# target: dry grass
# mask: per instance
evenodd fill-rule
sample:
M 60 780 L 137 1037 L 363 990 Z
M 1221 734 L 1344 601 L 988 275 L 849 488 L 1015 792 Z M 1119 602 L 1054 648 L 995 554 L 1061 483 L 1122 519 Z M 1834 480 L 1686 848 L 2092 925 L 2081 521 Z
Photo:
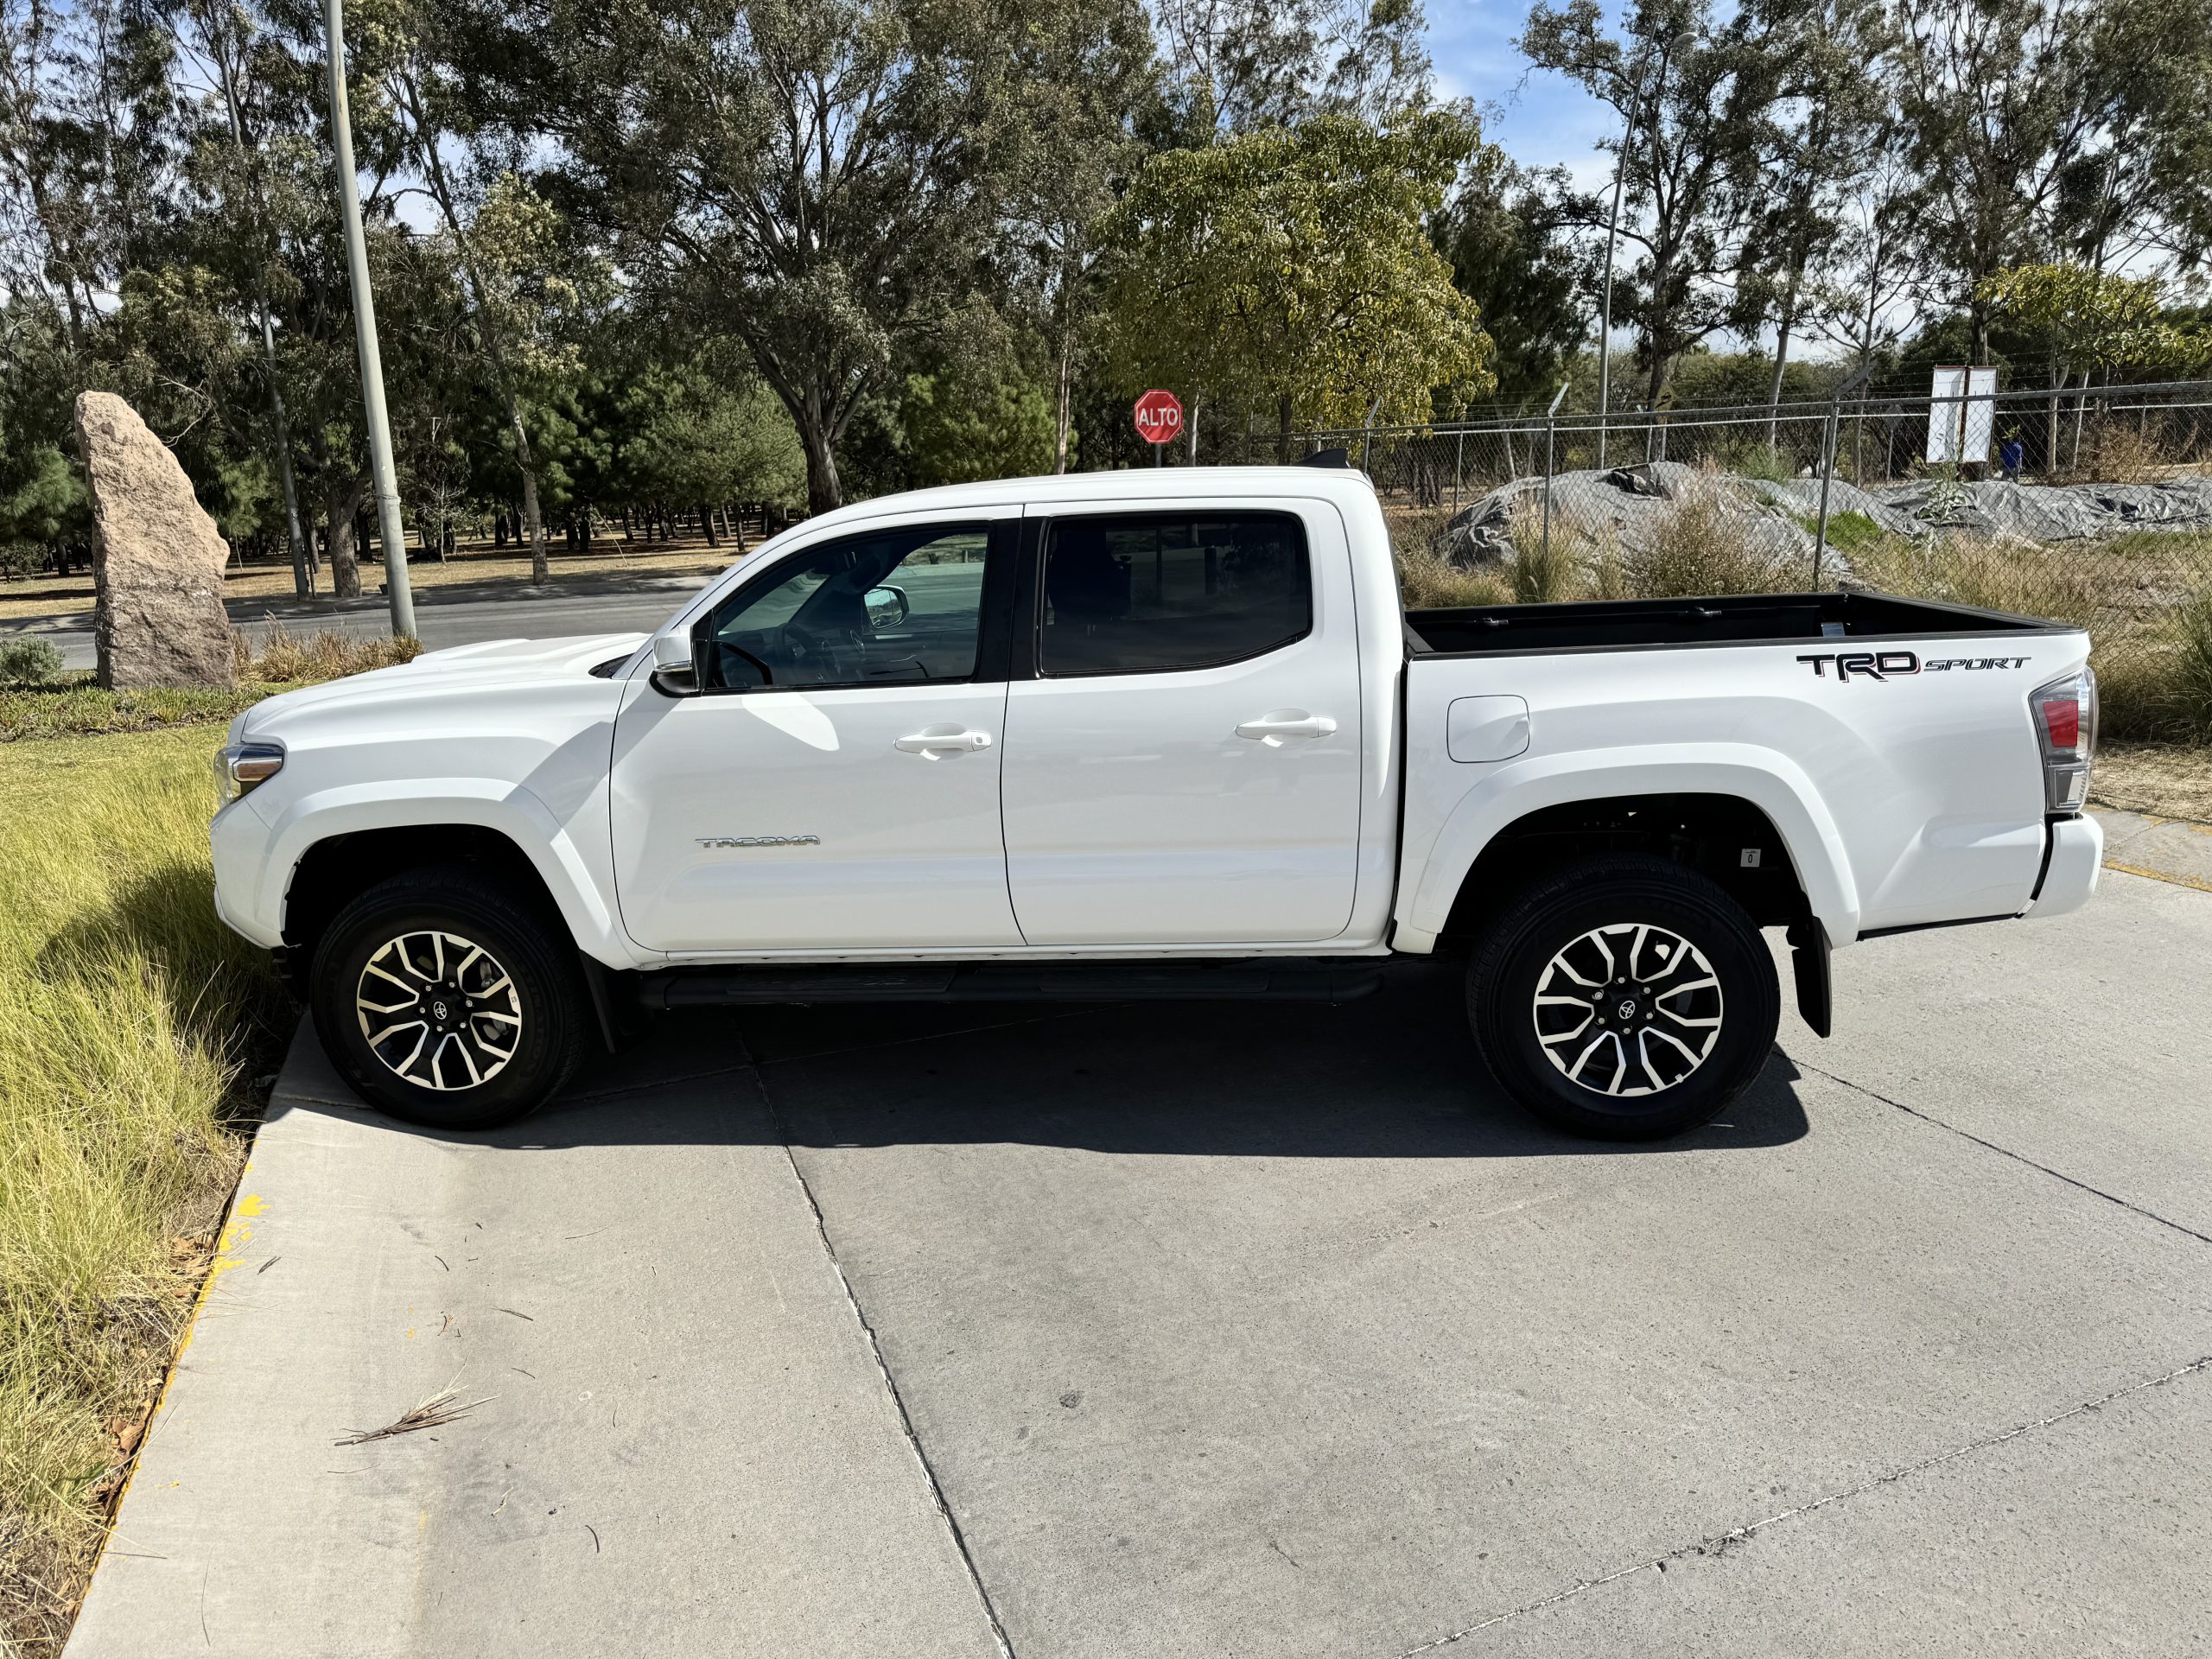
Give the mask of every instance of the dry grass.
M 1762 520 L 1723 501 L 1717 489 L 1701 489 L 1678 499 L 1644 547 L 1630 549 L 1624 556 L 1626 582 L 1632 591 L 1643 597 L 1696 597 L 1793 591 L 1804 583 L 1799 563 L 1761 542 Z
M 1850 553 L 1853 574 L 1860 584 L 1885 592 L 2000 610 L 2087 627 L 2098 618 L 2101 586 L 2076 549 L 2059 550 L 2018 542 L 1999 543 L 1960 537 L 1913 540 L 1898 537 L 1885 537 L 1860 545 Z
M 329 632 L 298 639 L 281 632 L 270 634 L 257 656 L 242 636 L 235 637 L 241 683 L 228 688 L 150 688 L 131 690 L 102 690 L 81 672 L 49 685 L 0 689 L 0 741 L 137 732 L 227 721 L 262 699 L 296 684 L 329 679 L 409 660 L 421 651 L 416 641 L 386 638 L 355 639 Z
M 1500 569 L 1467 569 L 1455 566 L 1424 549 L 1417 550 L 1399 550 L 1396 559 L 1402 604 L 1408 610 L 1453 608 L 1513 603 L 1513 594 Z
M 2176 593 L 2174 582 L 2207 575 L 2187 566 L 2193 538 L 2148 534 L 2093 546 L 2044 547 L 2020 542 L 1995 543 L 1957 537 L 1916 542 L 1886 537 L 1852 555 L 1857 580 L 1880 590 L 1998 609 L 2081 626 L 2091 634 L 2107 732 L 2116 739 L 2212 744 L 2212 586 Z
M 328 680 L 407 662 L 422 653 L 418 639 L 386 636 L 353 637 L 330 631 L 299 636 L 276 627 L 264 632 L 257 646 L 245 633 L 233 632 L 233 649 L 240 678 L 276 683 Z
M 2212 748 L 2186 745 L 2115 742 L 2101 746 L 2093 771 L 2092 799 L 2103 805 L 2165 817 L 2212 823 Z
M 1512 601 L 1523 604 L 1557 602 L 1583 597 L 1587 583 L 1585 564 L 1591 550 L 1587 537 L 1555 512 L 1547 535 L 1542 498 L 1524 497 L 1514 504 L 1509 515 L 1508 531 L 1516 555 L 1506 573 Z
M 239 1084 L 273 1057 L 283 1000 L 264 957 L 216 922 L 208 865 L 209 758 L 220 734 L 202 729 L 7 746 L 0 750 L 0 992 L 9 1013 L 0 1026 L 0 1631 L 33 1652 L 59 1642 L 98 1547 L 107 1504 L 119 1484 L 210 1255 L 213 1227 L 244 1154 L 238 1122 L 248 1106 Z

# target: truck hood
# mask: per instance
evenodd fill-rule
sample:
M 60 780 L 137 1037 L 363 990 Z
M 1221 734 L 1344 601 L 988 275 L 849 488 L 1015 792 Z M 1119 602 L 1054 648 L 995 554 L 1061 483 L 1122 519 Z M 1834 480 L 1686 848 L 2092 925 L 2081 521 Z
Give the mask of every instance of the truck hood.
M 632 632 L 541 640 L 512 639 L 492 641 L 426 652 L 406 664 L 355 675 L 276 695 L 249 709 L 233 730 L 236 737 L 265 730 L 294 715 L 385 703 L 406 703 L 470 693 L 526 692 L 532 688 L 589 683 L 593 667 L 631 655 L 651 636 Z

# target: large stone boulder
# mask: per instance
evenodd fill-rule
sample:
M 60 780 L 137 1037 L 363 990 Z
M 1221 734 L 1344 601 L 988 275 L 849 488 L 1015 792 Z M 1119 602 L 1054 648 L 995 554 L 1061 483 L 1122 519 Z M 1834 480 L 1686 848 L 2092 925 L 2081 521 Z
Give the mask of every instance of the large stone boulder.
M 232 632 L 220 594 L 229 551 L 174 455 L 124 399 L 111 394 L 89 391 L 77 398 L 75 415 L 79 442 L 89 478 L 97 531 L 94 557 L 97 681 L 109 687 L 233 684 L 236 676 Z

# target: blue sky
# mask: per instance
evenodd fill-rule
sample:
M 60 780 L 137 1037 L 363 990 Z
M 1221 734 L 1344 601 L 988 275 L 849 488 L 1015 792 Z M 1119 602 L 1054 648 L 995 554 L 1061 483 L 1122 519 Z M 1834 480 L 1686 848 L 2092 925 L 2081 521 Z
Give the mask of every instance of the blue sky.
M 1484 111 L 1484 136 L 1523 164 L 1566 164 L 1580 187 L 1592 189 L 1610 177 L 1610 159 L 1596 145 L 1614 129 L 1615 118 L 1561 76 L 1532 72 L 1513 44 L 1525 21 L 1531 0 L 1429 0 L 1429 44 L 1440 92 L 1446 97 L 1471 97 Z

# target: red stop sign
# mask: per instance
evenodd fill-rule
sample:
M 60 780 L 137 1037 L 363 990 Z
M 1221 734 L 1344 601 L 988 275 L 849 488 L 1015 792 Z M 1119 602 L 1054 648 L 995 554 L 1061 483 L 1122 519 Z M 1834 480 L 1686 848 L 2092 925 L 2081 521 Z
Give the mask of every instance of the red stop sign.
M 1171 391 L 1153 389 L 1143 393 L 1134 406 L 1134 424 L 1140 437 L 1155 445 L 1164 445 L 1174 440 L 1183 430 L 1183 410 L 1179 401 Z

